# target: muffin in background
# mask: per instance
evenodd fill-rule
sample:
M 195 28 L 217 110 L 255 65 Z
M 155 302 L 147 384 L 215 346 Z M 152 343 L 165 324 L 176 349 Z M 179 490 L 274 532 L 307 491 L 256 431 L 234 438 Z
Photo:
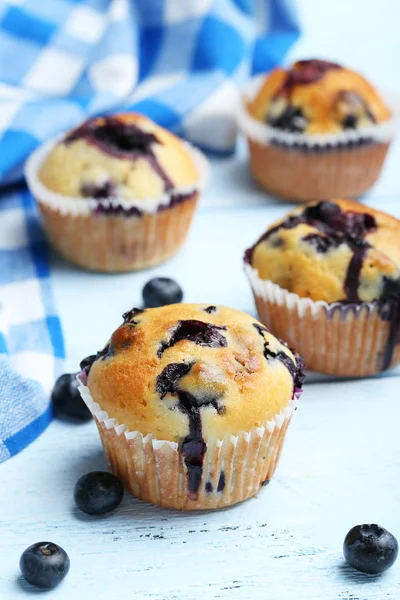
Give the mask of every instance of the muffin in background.
M 400 221 L 390 215 L 349 200 L 311 202 L 289 213 L 281 220 L 273 224 L 245 254 L 245 267 L 254 295 L 260 319 L 273 333 L 298 349 L 310 370 L 341 376 L 366 376 L 395 366 L 400 360 Z
M 90 269 L 110 272 L 135 270 L 155 265 L 173 256 L 184 243 L 206 173 L 206 163 L 201 153 L 142 115 L 131 113 L 91 119 L 59 140 L 45 145 L 35 152 L 28 163 L 26 172 L 28 184 L 40 207 L 46 231 L 53 245 L 60 254 L 79 266 Z
M 94 415 L 111 470 L 122 479 L 125 488 L 142 500 L 166 507 L 185 510 L 216 508 L 231 505 L 251 497 L 272 477 L 279 458 L 286 433 L 304 378 L 302 361 L 297 355 L 271 335 L 265 327 L 246 314 L 224 307 L 195 304 L 176 304 L 147 310 L 134 309 L 123 315 L 123 324 L 115 331 L 102 351 L 82 361 L 81 394 Z
M 245 97 L 239 119 L 241 129 L 248 139 L 251 171 L 257 183 L 268 191 L 279 196 L 300 202 L 341 197 L 357 197 L 371 187 L 378 178 L 394 132 L 395 120 L 391 111 L 380 95 L 366 79 L 357 73 L 332 62 L 313 59 L 298 61 L 289 69 L 277 68 L 268 75 L 257 79 L 257 85 L 250 95 Z

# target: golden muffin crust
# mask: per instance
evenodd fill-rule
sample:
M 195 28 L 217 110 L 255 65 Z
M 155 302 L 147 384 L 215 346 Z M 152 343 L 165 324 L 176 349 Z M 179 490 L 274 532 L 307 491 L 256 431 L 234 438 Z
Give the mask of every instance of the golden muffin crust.
M 390 119 L 391 113 L 372 85 L 357 73 L 338 64 L 316 59 L 297 61 L 290 69 L 277 68 L 268 75 L 254 100 L 248 103 L 248 110 L 256 119 L 282 131 L 315 134 L 337 133 L 351 129 L 362 129 Z
M 261 279 L 272 281 L 284 289 L 315 301 L 322 300 L 330 303 L 372 301 L 398 295 L 397 286 L 400 291 L 400 221 L 390 215 L 349 200 L 312 202 L 291 212 L 281 220 L 271 225 L 254 246 L 246 252 L 245 260 L 257 271 Z
M 39 178 L 45 186 L 54 192 L 74 197 L 84 196 L 98 198 L 118 197 L 128 201 L 138 199 L 157 198 L 177 187 L 194 185 L 198 179 L 198 172 L 190 154 L 180 139 L 142 115 L 133 113 L 128 113 L 105 117 L 100 117 L 89 120 L 66 136 L 49 154 L 39 172 Z
M 143 435 L 150 434 L 161 440 L 205 445 L 208 440 L 222 439 L 226 434 L 234 435 L 264 424 L 280 413 L 299 390 L 304 379 L 301 359 L 280 342 L 260 323 L 250 316 L 230 308 L 193 304 L 176 304 L 158 308 L 141 310 L 134 309 L 123 315 L 124 322 L 114 333 L 103 351 L 81 362 L 92 398 L 112 417 L 132 431 L 140 431 Z

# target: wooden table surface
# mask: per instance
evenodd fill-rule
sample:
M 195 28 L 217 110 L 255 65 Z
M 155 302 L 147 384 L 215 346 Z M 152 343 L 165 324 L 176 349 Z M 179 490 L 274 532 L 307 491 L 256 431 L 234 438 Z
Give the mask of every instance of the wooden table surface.
M 311 375 L 288 433 L 282 459 L 274 479 L 258 496 L 236 507 L 216 512 L 178 513 L 143 504 L 127 494 L 119 510 L 103 518 L 86 516 L 75 508 L 72 497 L 75 482 L 83 473 L 106 468 L 95 423 L 74 426 L 54 421 L 44 434 L 24 451 L 0 466 L 0 600 L 14 600 L 31 597 L 37 593 L 20 578 L 18 564 L 23 549 L 39 540 L 58 542 L 68 552 L 71 562 L 70 574 L 56 590 L 43 593 L 43 598 L 59 600 L 126 600 L 134 598 L 160 600 L 188 600 L 226 598 L 241 600 L 400 600 L 400 562 L 381 577 L 364 576 L 345 566 L 342 555 L 343 538 L 353 525 L 376 521 L 400 538 L 400 437 L 397 430 L 400 419 L 400 368 L 379 377 L 356 381 L 332 381 Z M 225 304 L 255 314 L 252 296 L 242 269 L 242 252 L 274 220 L 290 207 L 268 197 L 251 185 L 243 149 L 236 158 L 214 162 L 212 179 L 183 251 L 169 263 L 143 273 L 110 276 L 84 273 L 53 257 L 55 294 L 64 329 L 68 356 L 67 370 L 76 370 L 80 359 L 102 347 L 124 311 L 140 303 L 142 286 L 149 278 L 159 275 L 171 276 L 183 286 L 186 301 Z M 395 142 L 379 184 L 363 200 L 400 217 L 400 141 Z M 307 36 L 297 55 L 317 53 Z M 310 14 L 317 4 L 314 0 L 300 0 Z M 379 6 L 395 9 L 397 2 L 383 0 Z M 370 44 L 364 52 L 382 54 L 382 46 L 372 49 Z M 355 62 L 362 63 L 362 55 L 355 45 Z M 353 9 L 365 7 L 366 3 L 353 0 Z M 333 34 L 326 33 L 327 44 L 333 43 Z M 392 30 L 393 16 L 386 24 Z

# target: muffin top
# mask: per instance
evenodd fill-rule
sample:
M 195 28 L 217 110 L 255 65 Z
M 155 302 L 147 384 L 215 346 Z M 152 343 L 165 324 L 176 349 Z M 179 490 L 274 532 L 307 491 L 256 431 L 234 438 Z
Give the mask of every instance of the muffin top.
M 310 203 L 289 213 L 286 217 L 270 226 L 253 247 L 246 252 L 245 261 L 257 270 L 261 279 L 270 281 L 289 291 L 316 301 L 355 303 L 383 299 L 400 293 L 400 221 L 390 215 L 349 200 L 335 200 Z
M 39 178 L 46 187 L 59 194 L 75 197 L 89 197 L 99 199 L 114 197 L 122 198 L 127 201 L 138 199 L 157 198 L 177 187 L 193 186 L 198 180 L 198 172 L 190 154 L 180 139 L 142 115 L 130 113 L 104 117 L 100 117 L 89 120 L 71 132 L 50 151 L 39 172 Z
M 289 69 L 277 68 L 268 75 L 254 100 L 248 103 L 248 110 L 252 116 L 278 130 L 297 133 L 316 134 L 340 133 L 346 130 L 364 129 L 374 124 L 389 120 L 391 113 L 374 88 L 360 75 L 335 63 L 313 59 L 298 61 Z
M 177 304 L 151 309 L 133 309 L 123 315 L 123 323 L 113 334 L 109 342 L 101 352 L 84 360 L 81 364 L 92 398 L 112 417 L 132 431 L 139 431 L 144 435 L 151 433 L 158 439 L 187 444 L 204 445 L 209 440 L 221 439 L 227 434 L 235 435 L 266 423 L 281 412 L 300 389 L 304 378 L 301 359 L 279 341 L 260 323 L 250 316 L 230 308 L 193 304 Z

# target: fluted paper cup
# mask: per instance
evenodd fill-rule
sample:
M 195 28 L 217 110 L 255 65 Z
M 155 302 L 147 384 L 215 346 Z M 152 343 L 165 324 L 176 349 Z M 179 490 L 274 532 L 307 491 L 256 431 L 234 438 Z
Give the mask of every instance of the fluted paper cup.
M 362 302 L 357 304 L 329 303 L 322 301 L 314 301 L 309 298 L 302 298 L 283 289 L 275 283 L 260 279 L 258 271 L 248 264 L 244 266 L 252 288 L 260 320 L 267 326 L 272 333 L 294 347 L 303 358 L 309 370 L 332 375 L 348 377 L 361 377 L 374 374 L 396 365 L 400 360 L 400 350 L 398 306 L 390 307 L 391 319 L 387 318 L 379 302 Z
M 129 430 L 126 425 L 120 424 L 92 400 L 89 388 L 78 378 L 81 384 L 79 389 L 83 399 L 93 414 L 98 429 L 110 470 L 122 480 L 124 487 L 140 500 L 167 508 L 183 510 L 214 509 L 225 507 L 246 500 L 258 492 L 261 486 L 268 482 L 274 474 L 281 452 L 287 430 L 300 393 L 296 391 L 295 396 L 279 414 L 261 427 L 255 427 L 249 431 L 240 432 L 237 436 L 227 435 L 222 439 L 207 441 L 207 448 L 204 458 L 200 487 L 195 495 L 188 490 L 188 474 L 183 455 L 179 444 L 171 441 L 159 440 L 150 434 L 144 436 L 141 432 Z
M 207 159 L 201 152 L 189 144 L 185 144 L 196 166 L 199 176 L 194 185 L 177 187 L 157 198 L 138 199 L 130 202 L 123 198 L 100 199 L 64 196 L 51 191 L 39 180 L 38 171 L 53 148 L 62 138 L 58 137 L 39 147 L 27 161 L 25 172 L 28 187 L 38 203 L 49 240 L 58 253 L 78 266 L 94 271 L 117 272 L 136 270 L 156 265 L 175 255 L 185 241 L 200 193 L 207 181 L 209 170 Z
M 247 137 L 250 157 L 250 169 L 255 180 L 259 185 L 275 195 L 298 202 L 345 197 L 357 197 L 371 187 L 378 178 L 395 131 L 399 99 L 385 98 L 392 111 L 393 117 L 384 122 L 375 124 L 360 130 L 347 130 L 337 134 L 311 135 L 303 133 L 281 131 L 257 120 L 248 112 L 248 102 L 255 97 L 264 80 L 264 76 L 257 76 L 250 81 L 243 94 L 238 114 L 238 125 L 243 134 Z

